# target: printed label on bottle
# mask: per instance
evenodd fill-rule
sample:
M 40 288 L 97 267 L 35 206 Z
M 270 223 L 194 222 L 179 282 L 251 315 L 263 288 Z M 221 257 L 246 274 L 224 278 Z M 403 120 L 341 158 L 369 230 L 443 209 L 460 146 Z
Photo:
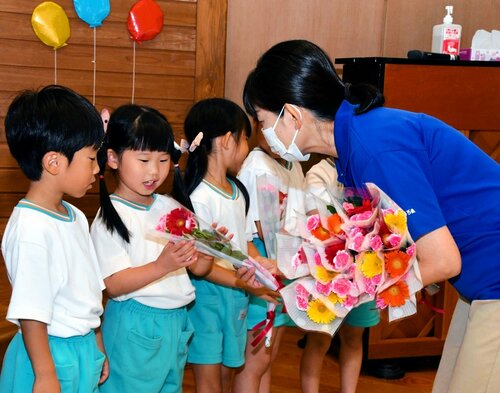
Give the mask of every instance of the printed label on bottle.
M 443 38 L 441 54 L 442 53 L 458 55 L 459 51 L 460 41 L 460 28 L 445 28 L 443 32 Z

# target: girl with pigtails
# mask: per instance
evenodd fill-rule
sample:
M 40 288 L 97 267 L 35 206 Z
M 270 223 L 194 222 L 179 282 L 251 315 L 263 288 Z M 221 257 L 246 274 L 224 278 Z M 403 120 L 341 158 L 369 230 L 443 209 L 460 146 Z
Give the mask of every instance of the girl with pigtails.
M 153 108 L 137 105 L 124 105 L 115 110 L 110 117 L 104 143 L 98 154 L 100 169 L 100 198 L 101 206 L 90 230 L 109 298 L 105 310 L 102 331 L 110 363 L 110 377 L 101 387 L 101 392 L 141 393 L 178 392 L 182 390 L 183 373 L 187 354 L 187 344 L 193 333 L 193 328 L 188 317 L 187 306 L 195 299 L 195 290 L 186 269 L 196 275 L 204 275 L 210 270 L 213 259 L 198 253 L 193 242 L 183 241 L 176 244 L 170 243 L 164 246 L 145 237 L 146 232 L 157 224 L 160 218 L 171 205 L 168 197 L 155 192 L 168 177 L 172 161 L 176 164 L 181 154 L 175 149 L 172 129 L 165 116 Z M 109 195 L 104 175 L 107 166 L 114 172 L 116 179 L 116 189 Z

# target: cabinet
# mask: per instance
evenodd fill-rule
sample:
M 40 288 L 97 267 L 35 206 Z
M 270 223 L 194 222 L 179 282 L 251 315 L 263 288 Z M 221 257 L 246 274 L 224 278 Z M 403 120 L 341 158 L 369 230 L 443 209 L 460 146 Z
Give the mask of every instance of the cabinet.
M 462 132 L 496 160 L 500 162 L 500 62 L 457 61 L 437 62 L 374 57 L 337 59 L 335 63 L 342 66 L 342 77 L 345 82 L 354 83 L 366 82 L 375 85 L 383 92 L 385 99 L 385 106 L 425 113 L 439 118 Z M 368 343 L 368 359 L 381 359 L 403 357 L 440 355 L 442 350 L 457 298 L 457 293 L 449 283 L 440 283 L 441 291 L 433 297 L 426 297 L 425 302 L 419 303 L 417 314 L 407 319 L 388 324 L 386 312 L 382 314 L 382 319 L 380 324 L 370 329 Z

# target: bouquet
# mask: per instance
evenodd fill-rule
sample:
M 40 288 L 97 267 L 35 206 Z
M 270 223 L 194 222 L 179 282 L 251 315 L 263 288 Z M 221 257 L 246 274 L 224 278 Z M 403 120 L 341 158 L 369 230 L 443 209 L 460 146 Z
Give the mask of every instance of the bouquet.
M 285 216 L 287 199 L 287 193 L 282 190 L 282 185 L 279 179 L 275 176 L 264 174 L 257 177 L 256 182 L 258 193 L 258 198 L 257 202 L 260 221 L 264 243 L 266 248 L 267 256 L 275 260 L 277 249 L 277 240 L 276 236 L 280 231 L 284 224 L 284 220 Z
M 220 233 L 210 225 L 204 222 L 192 212 L 173 199 L 169 198 L 172 205 L 172 209 L 163 215 L 154 229 L 150 230 L 147 235 L 150 239 L 160 242 L 170 241 L 175 242 L 183 240 L 195 240 L 196 248 L 200 251 L 211 256 L 229 261 L 236 269 L 244 266 L 249 268 L 254 267 L 256 277 L 259 282 L 273 290 L 278 289 L 278 284 L 270 272 L 265 269 L 257 262 L 245 254 L 229 239 Z
M 284 226 L 285 215 L 287 202 L 287 194 L 286 190 L 289 186 L 283 184 L 278 177 L 264 173 L 256 178 L 258 212 L 262 234 L 267 256 L 272 259 L 276 259 L 277 247 L 277 235 Z M 252 328 L 253 331 L 262 330 L 251 343 L 254 347 L 265 337 L 265 346 L 270 348 L 272 335 L 272 330 L 274 322 L 276 305 L 269 302 L 267 305 L 266 319 Z M 284 287 L 278 280 L 279 288 Z
M 390 321 L 414 314 L 416 310 L 415 293 L 422 288 L 417 262 L 415 245 L 408 232 L 405 212 L 374 184 L 367 184 L 364 190 L 345 189 L 341 198 L 333 198 L 330 204 L 312 195 L 307 196 L 315 201 L 316 208 L 310 216 L 304 217 L 300 245 L 295 239 L 296 252 L 290 259 L 292 239 L 278 237 L 278 253 L 278 261 L 288 267 L 281 270 L 290 278 L 297 278 L 293 283 L 281 290 L 289 314 L 297 325 L 307 330 L 323 331 L 333 335 L 349 311 L 367 301 L 375 300 L 379 310 L 388 307 Z

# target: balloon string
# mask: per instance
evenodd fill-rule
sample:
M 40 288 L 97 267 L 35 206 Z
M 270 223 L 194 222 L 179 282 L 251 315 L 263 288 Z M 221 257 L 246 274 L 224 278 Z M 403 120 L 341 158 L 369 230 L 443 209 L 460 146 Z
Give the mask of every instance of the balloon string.
M 97 28 L 93 27 L 93 62 L 92 60 L 93 66 L 93 100 L 92 102 L 95 107 L 96 86 L 96 29 Z
M 58 50 L 54 49 L 54 84 L 57 84 L 57 51 Z
M 135 75 L 136 69 L 135 71 L 136 65 L 136 45 L 134 40 L 133 42 L 133 61 L 132 80 L 132 96 L 131 100 L 132 104 L 134 103 L 135 89 Z

